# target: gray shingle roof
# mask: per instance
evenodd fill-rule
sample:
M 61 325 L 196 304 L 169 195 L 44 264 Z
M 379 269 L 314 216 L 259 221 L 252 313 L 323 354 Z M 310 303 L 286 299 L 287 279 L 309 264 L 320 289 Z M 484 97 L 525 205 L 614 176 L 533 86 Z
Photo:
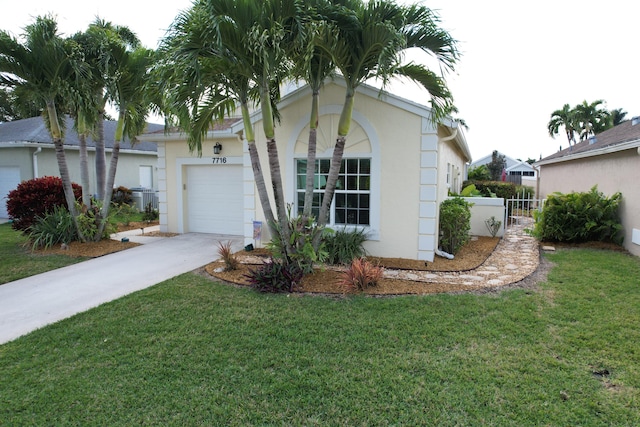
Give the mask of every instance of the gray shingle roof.
M 596 135 L 594 140 L 590 139 L 582 141 L 570 148 L 566 148 L 551 155 L 546 157 L 540 161 L 552 160 L 570 156 L 617 145 L 618 144 L 640 140 L 640 123 L 634 124 L 635 120 L 628 120 L 614 127 Z
M 0 142 L 24 142 L 52 144 L 52 140 L 42 117 L 34 117 L 26 119 L 0 123 Z M 127 138 L 121 145 L 121 149 L 127 149 L 151 152 L 157 152 L 157 147 L 155 143 L 146 141 L 139 141 L 132 145 Z M 66 126 L 64 141 L 66 146 L 79 146 L 79 141 L 78 136 L 73 127 L 73 120 L 68 116 L 65 118 Z M 108 149 L 113 147 L 114 138 L 117 122 L 114 121 L 104 120 L 104 132 L 105 146 Z M 148 123 L 146 132 L 155 132 L 164 130 L 164 125 Z M 91 137 L 87 137 L 87 145 L 90 147 L 95 147 L 95 142 Z

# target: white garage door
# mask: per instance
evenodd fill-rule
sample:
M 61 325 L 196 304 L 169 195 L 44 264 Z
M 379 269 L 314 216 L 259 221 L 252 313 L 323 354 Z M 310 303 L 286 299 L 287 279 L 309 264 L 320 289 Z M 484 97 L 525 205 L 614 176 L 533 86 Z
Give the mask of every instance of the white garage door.
M 243 177 L 241 165 L 198 165 L 187 167 L 187 207 L 188 231 L 193 232 L 243 235 Z
M 0 218 L 8 218 L 6 206 L 7 197 L 8 193 L 16 188 L 20 182 L 20 171 L 19 167 L 0 167 Z

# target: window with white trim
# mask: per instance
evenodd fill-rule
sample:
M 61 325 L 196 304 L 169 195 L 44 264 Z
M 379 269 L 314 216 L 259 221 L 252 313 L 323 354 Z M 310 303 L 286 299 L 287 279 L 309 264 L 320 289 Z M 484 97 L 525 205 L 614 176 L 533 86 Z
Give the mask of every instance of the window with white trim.
M 371 158 L 349 158 L 342 161 L 330 214 L 331 224 L 370 226 L 371 172 Z M 314 191 L 312 213 L 317 218 L 319 213 L 319 209 L 329 173 L 330 159 L 317 159 L 314 168 Z M 297 208 L 298 214 L 302 212 L 304 205 L 307 165 L 306 159 L 296 159 L 296 176 Z

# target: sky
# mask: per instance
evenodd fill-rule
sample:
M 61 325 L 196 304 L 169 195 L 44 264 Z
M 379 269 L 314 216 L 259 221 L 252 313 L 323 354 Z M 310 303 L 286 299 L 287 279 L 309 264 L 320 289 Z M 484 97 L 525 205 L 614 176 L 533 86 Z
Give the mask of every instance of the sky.
M 640 1 L 621 0 L 608 4 L 591 0 L 539 0 L 532 2 L 505 0 L 427 0 L 422 3 L 436 11 L 440 18 L 440 25 L 456 39 L 462 55 L 454 73 L 445 75 L 459 112 L 457 116 L 465 121 L 470 129 L 464 131 L 473 158 L 478 159 L 496 150 L 513 158 L 522 159 L 546 157 L 567 146 L 566 138 L 562 132 L 553 139 L 548 135 L 547 126 L 551 113 L 566 104 L 573 106 L 584 101 L 604 100 L 607 109 L 623 108 L 628 118 L 640 116 L 640 64 L 637 53 L 637 20 L 640 15 Z M 177 14 L 191 6 L 191 0 L 173 0 L 162 4 L 149 0 L 84 0 L 80 2 L 64 0 L 22 0 L 18 1 L 0 0 L 0 28 L 17 36 L 37 16 L 51 13 L 56 16 L 61 32 L 66 36 L 85 29 L 97 16 L 114 24 L 127 26 L 136 32 L 146 47 L 155 48 Z M 422 104 L 428 104 L 428 97 L 412 83 L 403 82 L 390 87 L 390 92 Z M 409 56 L 413 61 L 424 61 L 424 56 Z

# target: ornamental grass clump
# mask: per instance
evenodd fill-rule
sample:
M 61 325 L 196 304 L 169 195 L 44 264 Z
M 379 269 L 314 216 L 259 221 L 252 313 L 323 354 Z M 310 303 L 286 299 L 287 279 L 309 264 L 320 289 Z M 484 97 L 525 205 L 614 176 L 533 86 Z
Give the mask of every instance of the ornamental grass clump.
M 239 260 L 235 256 L 231 248 L 232 242 L 230 241 L 225 242 L 227 243 L 219 242 L 218 255 L 223 261 L 225 265 L 225 271 L 231 271 L 236 270 L 239 266 Z
M 345 271 L 341 273 L 340 283 L 348 291 L 364 291 L 368 288 L 376 285 L 382 279 L 384 270 L 383 268 L 370 262 L 363 258 L 357 258 L 352 261 L 350 266 Z

